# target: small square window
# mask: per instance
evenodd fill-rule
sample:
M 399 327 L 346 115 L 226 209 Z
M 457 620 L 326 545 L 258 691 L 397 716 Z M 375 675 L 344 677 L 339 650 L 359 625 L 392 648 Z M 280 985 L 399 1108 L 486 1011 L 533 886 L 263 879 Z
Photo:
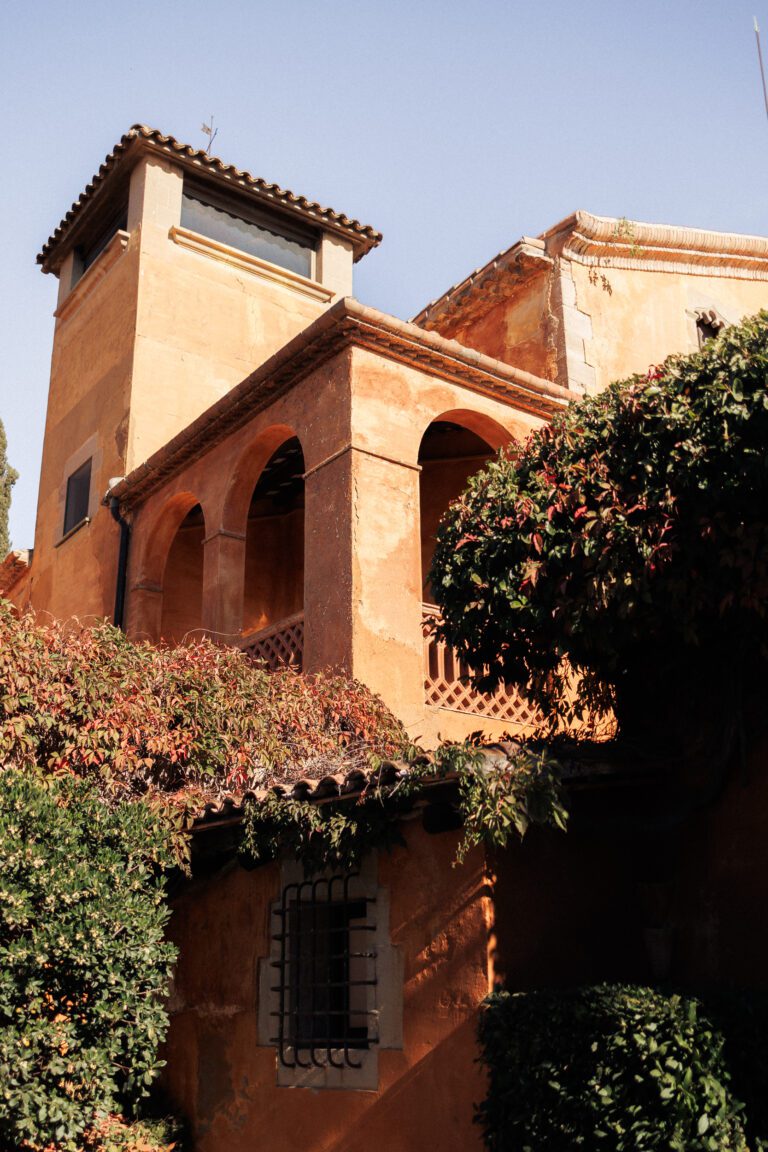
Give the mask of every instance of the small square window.
M 369 914 L 376 898 L 350 894 L 351 873 L 286 885 L 277 914 L 281 926 L 277 934 L 279 957 L 272 963 L 279 973 L 279 982 L 272 990 L 278 993 L 277 1034 L 272 1040 L 278 1047 L 281 1064 L 289 1068 L 333 1067 L 360 1068 L 359 1051 L 377 1042 L 372 1027 L 376 973 L 375 924 Z
M 87 518 L 89 508 L 91 472 L 92 461 L 90 458 L 68 477 L 67 484 L 63 531 L 65 536 Z

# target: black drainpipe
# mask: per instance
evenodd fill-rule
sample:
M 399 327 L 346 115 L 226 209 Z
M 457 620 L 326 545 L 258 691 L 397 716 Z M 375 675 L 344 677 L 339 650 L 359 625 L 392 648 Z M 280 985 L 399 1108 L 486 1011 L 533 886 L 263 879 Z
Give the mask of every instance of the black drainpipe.
M 110 511 L 114 519 L 120 526 L 120 537 L 116 585 L 115 603 L 113 619 L 113 625 L 118 628 L 123 629 L 124 617 L 126 580 L 130 535 L 130 524 L 121 516 L 119 500 L 115 497 L 110 497 L 109 502 Z

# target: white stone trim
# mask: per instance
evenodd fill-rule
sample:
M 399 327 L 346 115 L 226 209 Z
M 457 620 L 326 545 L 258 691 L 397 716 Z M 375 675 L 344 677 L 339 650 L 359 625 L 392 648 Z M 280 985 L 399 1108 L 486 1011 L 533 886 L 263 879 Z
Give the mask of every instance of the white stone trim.
M 172 241 L 180 246 L 204 256 L 212 258 L 280 285 L 300 294 L 322 303 L 328 303 L 334 298 L 334 292 L 315 281 L 249 254 L 179 226 L 172 226 L 169 231 L 169 236 Z
M 373 935 L 376 956 L 373 962 L 377 984 L 365 990 L 367 1007 L 378 1026 L 378 1043 L 355 1053 L 361 1064 L 359 1068 L 338 1068 L 328 1064 L 307 1069 L 285 1067 L 275 1054 L 276 1080 L 278 1087 L 375 1091 L 378 1087 L 378 1050 L 383 1049 L 402 1049 L 403 962 L 400 952 L 392 944 L 390 939 L 388 891 L 378 886 L 376 853 L 370 852 L 364 859 L 359 869 L 359 876 L 350 884 L 353 897 L 376 895 L 376 902 L 369 913 L 376 929 Z M 278 958 L 277 942 L 272 939 L 276 931 L 276 910 L 280 907 L 278 898 L 271 908 L 269 937 L 272 943 L 271 954 L 258 960 L 258 1039 L 260 1045 L 274 1048 L 275 1013 L 279 1007 L 279 995 L 273 990 L 276 970 L 271 965 Z M 305 880 L 302 866 L 298 861 L 285 859 L 281 865 L 280 892 L 288 885 Z

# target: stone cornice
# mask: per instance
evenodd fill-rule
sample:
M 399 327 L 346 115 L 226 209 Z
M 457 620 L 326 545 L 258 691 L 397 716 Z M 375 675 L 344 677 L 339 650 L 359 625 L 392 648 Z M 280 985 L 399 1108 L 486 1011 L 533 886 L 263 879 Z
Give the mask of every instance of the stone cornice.
M 462 320 L 470 320 L 477 310 L 484 312 L 492 305 L 516 291 L 524 281 L 532 275 L 550 269 L 553 260 L 546 254 L 544 243 L 539 239 L 524 237 L 511 247 L 499 253 L 489 261 L 428 305 L 412 318 L 412 323 L 431 331 L 440 323 L 460 312 Z
M 109 496 L 117 498 L 124 510 L 138 505 L 166 481 L 277 400 L 302 379 L 345 348 L 361 348 L 502 402 L 517 410 L 548 419 L 575 397 L 566 389 L 432 333 L 365 306 L 346 297 L 322 314 L 317 320 L 109 491 Z
M 545 235 L 545 239 L 554 238 L 559 233 L 563 240 L 562 256 L 586 265 L 745 279 L 768 280 L 768 237 L 735 234 L 601 217 L 579 211 Z

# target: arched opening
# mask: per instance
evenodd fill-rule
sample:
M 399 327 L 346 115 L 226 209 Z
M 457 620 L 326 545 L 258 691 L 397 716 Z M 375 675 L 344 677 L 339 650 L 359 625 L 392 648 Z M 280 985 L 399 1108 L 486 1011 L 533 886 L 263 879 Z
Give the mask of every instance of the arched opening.
M 453 412 L 429 424 L 421 442 L 418 461 L 421 468 L 420 479 L 420 512 L 422 600 L 428 603 L 434 602 L 435 597 L 429 582 L 429 572 L 433 556 L 438 525 L 451 502 L 457 499 L 466 486 L 468 479 L 495 455 L 493 444 L 475 430 L 457 421 Z
M 481 693 L 471 686 L 470 668 L 435 632 L 434 593 L 428 578 L 433 556 L 438 525 L 449 505 L 461 495 L 470 477 L 494 457 L 497 449 L 506 446 L 512 439 L 512 435 L 490 418 L 466 412 L 452 411 L 445 413 L 431 423 L 422 437 L 419 455 L 420 472 L 421 541 L 425 698 L 428 705 L 500 722 L 508 726 L 525 727 L 536 721 L 533 709 L 515 689 L 500 686 L 494 693 Z
M 292 436 L 275 449 L 264 467 L 252 492 L 246 526 L 245 570 L 243 612 L 243 634 L 247 636 L 285 624 L 290 626 L 303 611 L 304 593 L 304 456 L 298 437 Z M 301 663 L 296 659 L 274 662 Z
M 198 633 L 202 626 L 203 578 L 203 544 L 205 537 L 205 521 L 201 505 L 197 502 L 187 512 L 178 527 L 169 548 L 162 579 L 163 596 L 161 622 L 161 637 L 170 644 L 182 643 L 192 633 Z

